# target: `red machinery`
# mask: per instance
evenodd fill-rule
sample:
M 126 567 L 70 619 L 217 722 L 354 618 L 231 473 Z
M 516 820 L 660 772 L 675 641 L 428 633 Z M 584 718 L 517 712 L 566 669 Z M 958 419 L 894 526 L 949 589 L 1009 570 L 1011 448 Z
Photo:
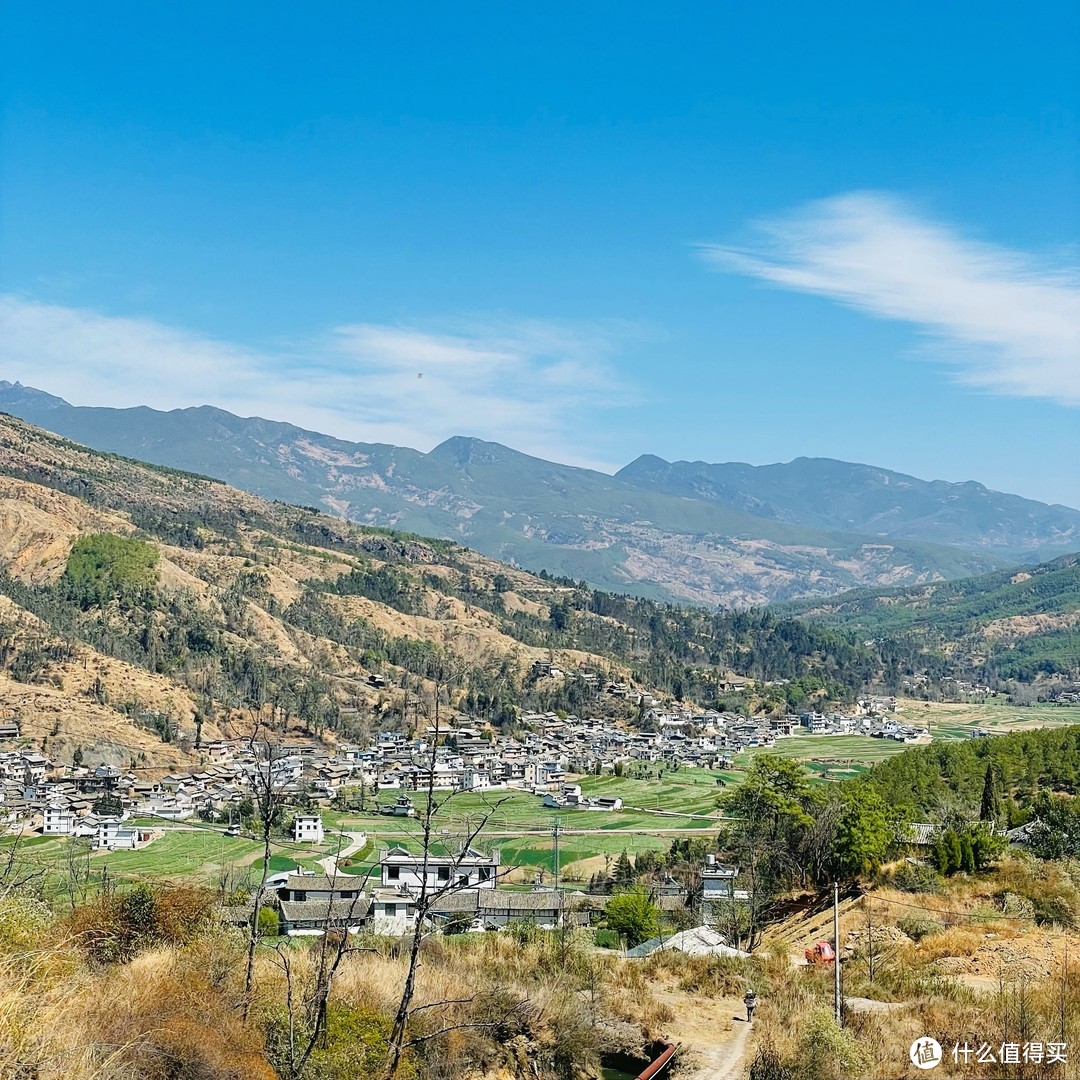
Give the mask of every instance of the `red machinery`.
M 827 965 L 835 962 L 835 954 L 832 945 L 827 941 L 818 941 L 811 947 L 806 949 L 804 954 L 808 964 L 820 964 Z

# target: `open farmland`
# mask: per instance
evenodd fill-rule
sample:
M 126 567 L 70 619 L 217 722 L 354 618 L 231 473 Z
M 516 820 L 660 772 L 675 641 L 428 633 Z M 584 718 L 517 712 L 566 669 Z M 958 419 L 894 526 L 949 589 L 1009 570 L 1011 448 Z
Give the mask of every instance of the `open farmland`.
M 569 885 L 584 883 L 624 851 L 665 850 L 675 837 L 717 831 L 722 818 L 716 798 L 738 783 L 755 754 L 768 752 L 801 761 L 817 782 L 834 782 L 864 772 L 875 763 L 905 751 L 906 744 L 856 735 L 798 735 L 778 740 L 775 747 L 739 753 L 733 769 L 721 772 L 650 765 L 637 766 L 645 777 L 585 776 L 576 780 L 587 797 L 621 798 L 624 807 L 617 811 L 585 811 L 545 808 L 539 795 L 516 790 L 453 794 L 436 819 L 436 848 L 451 848 L 486 819 L 480 842 L 500 849 L 504 866 L 521 868 L 511 879 L 530 882 L 540 869 L 548 882 L 553 868 L 552 825 L 560 822 L 560 876 Z M 139 850 L 91 854 L 89 858 L 91 881 L 99 881 L 105 868 L 112 879 L 155 878 L 219 883 L 227 872 L 259 874 L 263 851 L 257 839 L 228 837 L 218 828 L 191 823 L 181 826 L 167 825 L 151 844 Z M 936 739 L 966 739 L 977 726 L 997 733 L 1080 722 L 1080 707 L 1047 706 L 1015 707 L 994 702 L 965 704 L 905 702 L 902 718 L 930 726 Z M 341 843 L 339 831 L 366 832 L 371 842 L 356 861 L 342 869 L 361 876 L 372 871 L 381 848 L 397 843 L 419 848 L 420 820 L 369 813 L 323 811 L 329 841 L 318 848 L 275 839 L 271 871 L 297 865 L 310 869 Z M 59 881 L 68 865 L 68 840 L 29 836 L 19 841 L 24 857 L 44 869 L 49 880 Z M 419 814 L 426 803 L 423 793 L 412 794 Z M 137 824 L 161 829 L 161 822 L 138 818 Z
M 221 829 L 210 826 L 165 827 L 152 842 L 136 850 L 88 852 L 85 843 L 64 837 L 29 836 L 3 838 L 2 847 L 6 850 L 17 844 L 19 857 L 29 869 L 42 871 L 44 892 L 51 895 L 70 877 L 73 862 L 88 871 L 88 886 L 92 891 L 107 877 L 110 881 L 152 879 L 218 884 L 230 874 L 249 872 L 256 876 L 262 871 L 262 841 L 246 837 L 228 837 Z M 297 865 L 317 870 L 317 861 L 339 847 L 340 838 L 335 837 L 321 846 L 299 845 L 283 840 L 274 840 L 271 871 Z

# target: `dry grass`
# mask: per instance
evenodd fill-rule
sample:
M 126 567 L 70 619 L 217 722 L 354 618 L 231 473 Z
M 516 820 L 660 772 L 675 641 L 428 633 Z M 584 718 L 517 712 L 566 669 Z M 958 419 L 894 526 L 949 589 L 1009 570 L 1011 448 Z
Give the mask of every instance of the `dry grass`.
M 206 924 L 197 934 L 184 932 L 184 913 L 199 905 L 196 889 L 155 892 L 155 913 L 133 936 L 121 924 L 139 904 L 125 906 L 123 894 L 100 899 L 60 920 L 40 903 L 23 897 L 0 902 L 0 1076 L 19 1080 L 270 1080 L 285 1063 L 289 1021 L 285 1003 L 291 987 L 296 1045 L 304 1045 L 310 1019 L 303 1006 L 317 980 L 320 941 L 283 941 L 259 951 L 250 1019 L 242 1019 L 243 933 Z M 647 1041 L 662 1034 L 674 1014 L 655 994 L 646 968 L 596 951 L 584 930 L 562 936 L 522 930 L 514 933 L 429 938 L 424 943 L 408 1035 L 412 1041 L 400 1080 L 426 1080 L 486 1074 L 542 1080 L 595 1066 L 603 1051 L 639 1052 Z M 378 1071 L 405 975 L 405 959 L 391 953 L 386 942 L 369 941 L 347 954 L 333 983 L 329 1003 L 330 1041 L 318 1046 L 300 1080 L 345 1080 L 365 1060 L 364 1076 Z

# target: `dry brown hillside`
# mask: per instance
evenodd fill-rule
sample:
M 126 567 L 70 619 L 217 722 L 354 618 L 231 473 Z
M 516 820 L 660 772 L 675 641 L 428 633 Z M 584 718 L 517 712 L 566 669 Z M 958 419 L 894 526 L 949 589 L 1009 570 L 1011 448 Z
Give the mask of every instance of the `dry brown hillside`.
M 101 454 L 0 415 L 0 562 L 4 586 L 0 602 L 0 704 L 18 708 L 25 741 L 64 761 L 81 745 L 87 759 L 168 768 L 199 761 L 195 742 L 249 731 L 256 715 L 285 731 L 304 730 L 329 737 L 362 737 L 371 727 L 406 717 L 406 694 L 413 700 L 412 723 L 430 709 L 435 677 L 451 677 L 454 704 L 490 713 L 524 685 L 537 659 L 626 677 L 626 671 L 606 657 L 529 642 L 564 588 L 450 544 L 355 527 L 310 510 L 270 503 L 212 480 Z M 121 564 L 112 565 L 93 547 L 102 534 L 125 538 L 153 564 L 153 587 L 132 597 L 118 584 Z M 75 545 L 90 545 L 82 554 L 92 580 L 75 579 L 68 564 Z

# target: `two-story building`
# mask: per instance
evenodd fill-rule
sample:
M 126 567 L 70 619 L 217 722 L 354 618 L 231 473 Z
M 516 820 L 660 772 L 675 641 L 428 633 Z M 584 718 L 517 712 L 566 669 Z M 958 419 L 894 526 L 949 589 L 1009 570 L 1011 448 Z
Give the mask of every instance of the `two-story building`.
M 47 803 L 43 809 L 43 817 L 42 832 L 46 835 L 70 835 L 74 825 L 75 816 L 69 803 L 58 801 Z
M 702 914 L 707 924 L 720 914 L 721 905 L 729 903 L 736 898 L 734 882 L 738 872 L 737 868 L 721 865 L 713 854 L 705 856 L 705 862 L 701 870 L 701 884 Z
M 380 857 L 381 883 L 384 888 L 405 888 L 417 893 L 426 884 L 428 892 L 450 887 L 457 888 L 473 887 L 495 889 L 499 871 L 499 854 L 488 855 L 468 847 L 454 855 L 416 854 L 400 847 L 383 850 Z
M 288 936 L 312 936 L 322 934 L 328 929 L 346 929 L 352 932 L 358 931 L 367 920 L 370 904 L 364 893 L 362 880 L 343 875 L 329 876 L 325 874 L 305 873 L 291 873 L 278 891 L 281 916 L 281 931 Z

